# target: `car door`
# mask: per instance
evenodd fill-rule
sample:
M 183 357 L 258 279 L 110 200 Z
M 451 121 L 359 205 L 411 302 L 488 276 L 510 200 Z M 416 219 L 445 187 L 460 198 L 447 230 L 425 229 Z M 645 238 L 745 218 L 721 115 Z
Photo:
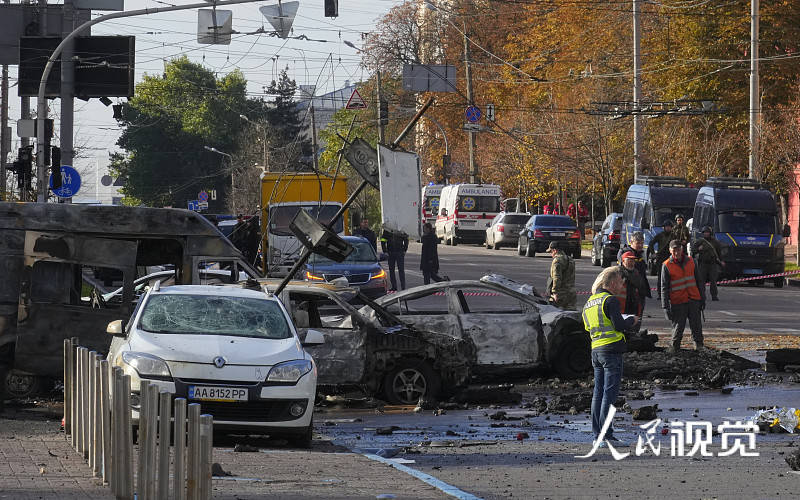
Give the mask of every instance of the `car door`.
M 79 235 L 51 234 L 27 230 L 25 237 L 25 264 L 20 289 L 17 323 L 17 341 L 15 355 L 15 367 L 41 375 L 54 376 L 63 374 L 63 339 L 78 336 L 81 345 L 102 354 L 108 350 L 111 338 L 106 332 L 106 326 L 111 321 L 128 318 L 132 309 L 133 289 L 136 267 L 137 243 L 123 240 L 86 237 Z M 102 297 L 101 283 L 95 279 L 93 271 L 109 270 L 122 275 L 123 298 L 119 304 L 106 304 Z
M 483 368 L 502 367 L 535 367 L 543 362 L 543 350 L 544 340 L 541 319 L 537 309 L 510 295 L 489 287 L 476 286 L 472 285 L 449 289 L 458 310 L 458 317 L 464 336 L 472 339 L 477 351 L 477 364 Z
M 301 293 L 289 292 L 289 310 L 299 336 L 302 340 L 310 328 L 322 333 L 325 339 L 324 344 L 305 348 L 312 356 L 318 368 L 318 384 L 325 385 L 359 384 L 363 382 L 366 371 L 366 358 L 368 329 L 360 319 L 358 313 L 335 297 L 325 294 Z

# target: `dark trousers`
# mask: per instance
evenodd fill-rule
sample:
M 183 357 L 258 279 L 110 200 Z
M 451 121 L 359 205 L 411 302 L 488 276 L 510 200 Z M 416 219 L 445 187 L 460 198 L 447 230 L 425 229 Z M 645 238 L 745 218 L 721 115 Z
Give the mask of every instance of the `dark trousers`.
M 405 289 L 406 280 L 405 282 L 404 261 L 405 252 L 390 252 L 388 255 L 389 277 L 390 277 L 391 289 L 398 290 L 395 275 L 395 267 L 397 267 L 400 283 L 400 289 Z
M 430 284 L 431 280 L 435 282 L 440 282 L 445 279 L 438 275 L 438 271 L 435 271 L 426 269 L 422 269 L 423 279 L 425 285 Z
M 696 346 L 703 345 L 703 340 L 702 323 L 700 307 L 700 301 L 690 299 L 688 303 L 671 305 L 672 317 L 672 344 L 675 349 L 679 349 L 682 339 L 687 319 L 688 318 L 693 340 Z
M 718 294 L 717 283 L 719 275 L 719 264 L 713 263 L 700 264 L 699 269 L 699 273 L 704 287 L 706 283 L 710 283 L 710 292 L 712 299 L 718 299 Z

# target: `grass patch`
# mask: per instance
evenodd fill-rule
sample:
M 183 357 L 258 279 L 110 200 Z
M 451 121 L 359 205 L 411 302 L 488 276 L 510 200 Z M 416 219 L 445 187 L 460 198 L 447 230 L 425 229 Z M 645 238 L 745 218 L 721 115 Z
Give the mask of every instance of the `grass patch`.
M 582 249 L 591 250 L 593 242 L 591 241 L 581 241 L 581 247 Z
M 785 262 L 785 272 L 792 271 L 796 271 L 800 270 L 800 266 L 793 262 Z

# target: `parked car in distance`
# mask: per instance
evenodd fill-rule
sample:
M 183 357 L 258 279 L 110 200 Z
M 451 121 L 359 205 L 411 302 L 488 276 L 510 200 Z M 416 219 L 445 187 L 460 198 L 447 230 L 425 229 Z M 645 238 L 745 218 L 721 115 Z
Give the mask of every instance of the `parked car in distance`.
M 344 261 L 338 263 L 320 255 L 313 254 L 306 265 L 304 280 L 314 282 L 330 282 L 339 278 L 346 278 L 349 286 L 356 288 L 369 298 L 376 298 L 386 294 L 388 289 L 385 269 L 381 267 L 378 256 L 368 240 L 359 236 L 342 236 L 344 240 L 353 246 L 354 250 Z
M 497 250 L 502 246 L 513 246 L 517 244 L 520 231 L 531 217 L 531 215 L 526 213 L 500 212 L 491 222 L 489 227 L 486 230 L 486 239 L 485 244 L 487 249 L 493 248 Z
M 520 232 L 518 240 L 518 254 L 532 257 L 538 252 L 545 252 L 551 242 L 559 241 L 563 251 L 577 259 L 581 258 L 580 233 L 575 222 L 571 217 L 560 215 L 533 215 Z
M 598 266 L 607 267 L 616 261 L 616 257 L 620 248 L 620 244 L 622 224 L 622 213 L 610 213 L 599 228 L 596 228 L 595 235 L 592 242 L 591 258 L 593 266 Z
M 141 381 L 146 381 L 190 402 L 201 404 L 201 412 L 213 415 L 215 429 L 244 431 L 286 437 L 294 446 L 309 447 L 312 437 L 312 423 L 317 381 L 317 370 L 314 360 L 304 347 L 321 344 L 325 341 L 321 332 L 307 331 L 301 341 L 286 310 L 278 299 L 260 290 L 247 289 L 241 286 L 182 285 L 161 288 L 157 283 L 142 296 L 129 323 L 118 320 L 108 323 L 107 332 L 113 336 L 108 356 L 109 362 L 131 377 L 133 423 L 138 426 Z

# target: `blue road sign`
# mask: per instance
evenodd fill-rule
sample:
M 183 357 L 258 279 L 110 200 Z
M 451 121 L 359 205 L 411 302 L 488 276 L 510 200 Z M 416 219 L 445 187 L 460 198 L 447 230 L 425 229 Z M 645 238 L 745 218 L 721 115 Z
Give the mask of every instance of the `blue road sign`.
M 187 208 L 190 210 L 195 211 L 199 211 L 199 204 L 198 200 L 191 200 L 187 201 Z
M 203 202 L 207 202 L 209 198 L 209 196 L 207 192 L 205 191 L 201 191 L 198 195 L 198 201 Z
M 467 120 L 471 123 L 476 123 L 480 120 L 482 115 L 481 110 L 476 106 L 472 105 L 467 107 L 465 111 L 465 115 Z
M 50 175 L 49 182 L 50 190 L 56 195 L 63 198 L 69 198 L 75 195 L 79 191 L 81 184 L 81 179 L 79 173 L 71 166 L 65 165 L 60 167 L 60 173 L 62 180 L 62 185 L 57 189 L 53 189 L 53 174 Z

